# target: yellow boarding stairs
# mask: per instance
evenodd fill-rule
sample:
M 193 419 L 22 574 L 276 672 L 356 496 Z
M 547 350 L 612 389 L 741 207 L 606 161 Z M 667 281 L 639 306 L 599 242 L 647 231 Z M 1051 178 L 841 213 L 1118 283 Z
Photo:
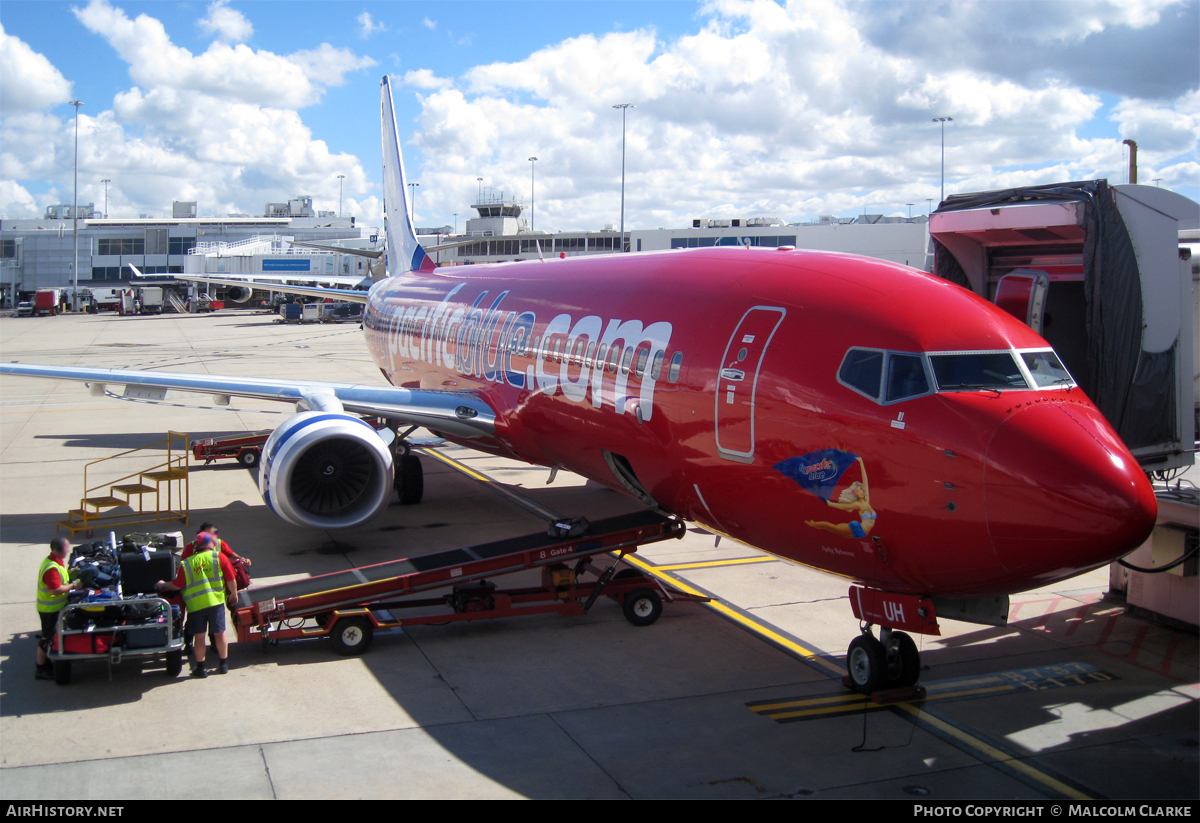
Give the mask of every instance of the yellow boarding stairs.
M 73 540 L 76 532 L 108 527 L 181 520 L 186 527 L 190 514 L 190 500 L 188 482 L 190 449 L 187 435 L 169 431 L 165 440 L 90 462 L 84 467 L 84 492 L 80 507 L 69 512 L 66 520 L 58 521 L 57 527 L 70 531 Z M 165 446 L 167 457 L 147 469 L 139 470 L 118 478 L 97 482 L 96 477 L 112 472 L 116 464 L 100 465 L 133 454 L 160 449 Z M 152 509 L 146 506 L 153 500 Z

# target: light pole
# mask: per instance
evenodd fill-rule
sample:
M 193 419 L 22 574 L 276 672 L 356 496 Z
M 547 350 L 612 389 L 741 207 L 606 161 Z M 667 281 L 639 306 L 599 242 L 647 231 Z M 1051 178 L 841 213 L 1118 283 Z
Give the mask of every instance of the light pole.
M 340 173 L 337 177 L 339 181 L 339 203 L 338 216 L 340 219 L 343 215 L 342 214 L 342 182 L 346 176 Z
M 944 158 L 945 154 L 944 141 L 944 131 L 945 123 L 953 121 L 953 117 L 937 117 L 932 120 L 941 124 L 941 201 L 944 201 Z
M 622 165 L 621 188 L 620 241 L 620 251 L 625 252 L 624 241 L 624 200 L 625 178 L 625 156 L 626 134 L 626 109 L 633 107 L 637 107 L 632 104 L 618 104 L 613 106 L 614 109 L 620 109 L 622 112 Z
M 927 216 L 931 214 L 932 208 L 932 198 L 927 198 L 928 207 L 927 212 Z
M 453 216 L 454 219 L 453 232 L 454 235 L 457 235 L 457 213 L 454 213 Z
M 536 156 L 532 156 L 527 159 L 531 162 L 531 193 L 530 216 L 530 228 L 532 234 L 534 230 L 535 200 L 535 165 L 538 158 Z
M 410 190 L 410 220 L 414 225 L 415 230 L 415 200 L 416 188 L 420 185 L 417 181 L 412 183 L 408 183 Z
M 73 218 L 73 268 L 72 311 L 78 311 L 78 177 L 78 120 L 79 108 L 83 103 L 78 100 L 74 100 L 69 103 L 76 108 L 75 119 L 74 173 L 74 198 L 72 214 Z
M 478 188 L 477 203 L 480 203 L 482 200 L 482 182 L 483 178 L 478 176 L 477 180 L 478 184 Z
M 907 203 L 908 209 L 908 218 L 911 222 L 911 209 L 914 204 L 912 203 Z
M 111 181 L 110 179 L 104 179 L 101 181 L 105 187 L 105 195 L 104 218 L 107 219 L 108 217 L 108 197 L 107 193 L 108 185 Z

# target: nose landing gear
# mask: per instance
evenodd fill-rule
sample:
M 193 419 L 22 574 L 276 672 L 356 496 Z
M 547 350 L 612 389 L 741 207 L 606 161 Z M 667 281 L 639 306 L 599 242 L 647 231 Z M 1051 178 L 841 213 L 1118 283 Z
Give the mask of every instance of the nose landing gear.
M 861 635 L 853 640 L 848 648 L 846 686 L 866 695 L 885 689 L 903 689 L 912 687 L 917 683 L 920 673 L 920 655 L 915 643 L 908 634 L 888 628 L 881 628 L 879 640 L 871 632 L 871 624 L 866 624 Z

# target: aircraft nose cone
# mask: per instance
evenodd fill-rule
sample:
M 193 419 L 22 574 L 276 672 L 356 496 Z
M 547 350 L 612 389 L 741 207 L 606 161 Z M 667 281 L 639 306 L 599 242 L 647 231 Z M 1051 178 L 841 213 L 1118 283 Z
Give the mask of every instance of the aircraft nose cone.
M 1034 402 L 1011 413 L 997 429 L 987 450 L 984 476 L 985 504 L 988 531 L 1000 561 L 1010 573 L 1026 577 L 1030 588 L 1102 565 L 1140 546 L 1151 533 L 1158 510 L 1152 487 L 1136 461 L 1099 412 L 1086 403 Z

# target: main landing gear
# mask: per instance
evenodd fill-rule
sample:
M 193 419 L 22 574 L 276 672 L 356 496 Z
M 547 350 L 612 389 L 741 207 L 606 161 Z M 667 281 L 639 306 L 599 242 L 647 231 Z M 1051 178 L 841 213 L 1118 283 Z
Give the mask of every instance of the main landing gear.
M 868 695 L 880 690 L 910 688 L 918 682 L 920 671 L 920 655 L 915 643 L 908 634 L 888 628 L 881 628 L 879 640 L 871 632 L 871 623 L 862 628 L 862 634 L 851 642 L 847 656 L 847 685 L 858 692 Z
M 394 464 L 394 487 L 402 505 L 414 505 L 421 502 L 423 495 L 424 485 L 422 464 L 416 455 L 411 453 L 411 448 L 406 441 L 400 440 L 395 453 Z

